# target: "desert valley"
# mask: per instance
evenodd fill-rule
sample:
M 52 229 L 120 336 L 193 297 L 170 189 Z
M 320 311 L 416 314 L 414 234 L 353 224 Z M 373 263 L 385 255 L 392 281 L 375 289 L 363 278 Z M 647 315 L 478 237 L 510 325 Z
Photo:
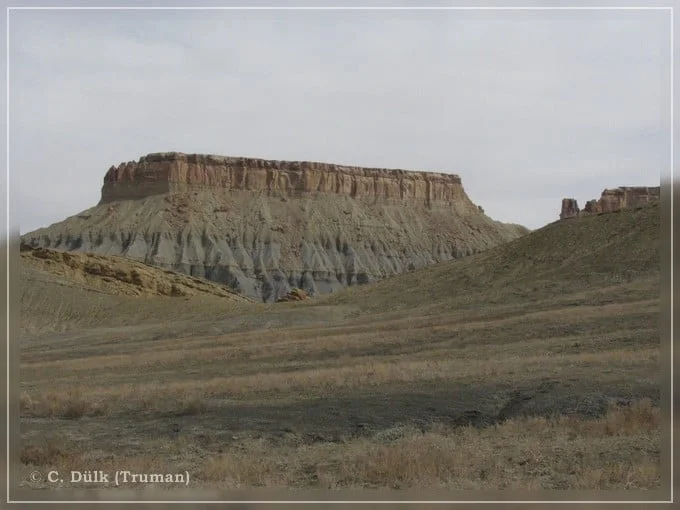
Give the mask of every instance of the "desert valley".
M 655 489 L 660 485 L 660 188 L 612 187 L 580 209 L 573 198 L 555 204 L 555 221 L 535 230 L 494 220 L 466 194 L 460 175 L 177 153 L 158 153 L 112 167 L 105 173 L 100 203 L 76 215 L 21 236 L 20 392 L 22 485 L 27 488 L 54 488 L 54 484 L 26 479 L 31 471 L 71 470 L 87 464 L 108 471 L 120 466 L 146 473 L 191 472 L 193 487 L 246 488 Z

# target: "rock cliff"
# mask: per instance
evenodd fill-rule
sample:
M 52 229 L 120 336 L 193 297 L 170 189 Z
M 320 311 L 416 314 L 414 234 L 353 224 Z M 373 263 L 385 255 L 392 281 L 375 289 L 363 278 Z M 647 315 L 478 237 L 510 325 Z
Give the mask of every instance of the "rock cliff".
M 434 263 L 475 253 L 523 235 L 527 230 L 521 226 L 501 223 L 486 216 L 466 195 L 459 176 L 449 174 L 343 166 L 322 163 L 278 161 L 176 153 L 157 153 L 109 169 L 105 176 L 100 204 L 65 220 L 22 236 L 22 240 L 32 246 L 129 257 L 153 265 L 224 283 L 250 297 L 273 302 L 297 287 L 312 295 L 331 292 L 349 285 L 365 283 Z
M 345 195 L 358 200 L 411 202 L 420 201 L 430 205 L 438 202 L 447 203 L 464 200 L 465 196 L 459 175 L 387 169 L 355 167 L 313 162 L 296 162 L 177 153 L 157 153 L 144 156 L 137 162 L 122 163 L 117 167 L 111 167 L 105 175 L 101 203 L 127 199 L 135 199 L 154 194 L 181 192 L 205 188 L 262 192 L 283 196 L 299 196 L 303 194 L 318 193 Z
M 560 219 L 565 219 L 603 213 L 614 212 L 622 209 L 639 207 L 650 202 L 658 201 L 660 198 L 660 187 L 620 187 L 613 189 L 605 189 L 602 193 L 600 200 L 592 200 L 588 201 L 583 210 L 579 209 L 577 201 L 572 198 L 566 198 L 562 200 L 562 206 L 560 215 Z

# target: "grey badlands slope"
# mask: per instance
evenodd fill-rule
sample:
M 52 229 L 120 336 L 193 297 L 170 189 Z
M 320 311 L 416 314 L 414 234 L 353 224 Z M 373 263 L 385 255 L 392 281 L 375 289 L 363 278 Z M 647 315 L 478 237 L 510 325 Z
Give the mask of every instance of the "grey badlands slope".
M 522 226 L 495 222 L 469 200 L 457 175 L 342 166 L 322 163 L 292 162 L 174 153 L 157 153 L 109 169 L 105 177 L 100 204 L 48 227 L 25 234 L 21 240 L 31 246 L 121 256 L 225 284 L 250 297 L 270 302 L 297 286 L 312 294 L 328 293 L 349 285 L 365 283 L 442 261 L 469 255 L 517 238 L 528 231 Z

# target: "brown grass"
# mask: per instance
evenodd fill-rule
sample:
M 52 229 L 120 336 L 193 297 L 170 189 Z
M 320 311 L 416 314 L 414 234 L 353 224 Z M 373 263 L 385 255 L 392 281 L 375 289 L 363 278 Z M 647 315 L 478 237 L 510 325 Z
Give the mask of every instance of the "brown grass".
M 238 399 L 267 398 L 284 393 L 287 398 L 323 397 L 341 392 L 376 390 L 396 384 L 466 383 L 483 380 L 521 383 L 526 376 L 564 379 L 572 374 L 583 374 L 647 370 L 650 375 L 658 372 L 658 298 L 580 307 L 554 305 L 551 310 L 536 312 L 531 304 L 516 306 L 496 316 L 492 307 L 485 318 L 456 313 L 439 313 L 406 321 L 393 319 L 392 314 L 376 315 L 372 321 L 336 321 L 321 329 L 313 327 L 284 328 L 274 332 L 268 328 L 223 335 L 198 335 L 189 333 L 146 343 L 124 335 L 89 347 L 86 340 L 78 339 L 44 350 L 39 342 L 22 351 L 24 384 L 25 414 L 32 416 L 58 416 L 66 406 L 85 405 L 83 415 L 118 412 L 121 408 L 170 411 L 179 414 L 199 414 L 207 410 L 206 399 Z
M 363 438 L 341 443 L 314 444 L 303 448 L 273 447 L 262 439 L 248 439 L 232 446 L 223 454 L 211 455 L 192 469 L 191 474 L 196 483 L 226 487 L 300 487 L 345 488 L 354 487 L 487 489 L 492 488 L 537 489 L 565 489 L 655 488 L 659 484 L 660 471 L 658 452 L 660 412 L 647 399 L 623 407 L 613 407 L 600 419 L 586 420 L 569 417 L 511 419 L 503 423 L 481 429 L 436 424 L 424 432 L 409 428 L 396 429 L 372 438 Z M 49 439 L 37 445 L 24 446 L 20 456 L 27 469 L 37 467 L 67 471 L 84 462 L 88 455 L 79 445 L 62 437 Z M 145 455 L 129 457 L 119 455 L 99 463 L 105 471 L 121 466 L 144 466 L 152 472 L 165 472 L 172 467 L 158 456 Z M 153 445 L 160 450 L 185 456 L 198 446 L 191 436 L 181 436 L 172 442 L 164 441 Z M 632 457 L 624 457 L 622 448 L 638 452 Z
M 551 228 L 473 258 L 449 263 L 316 300 L 270 305 L 250 303 L 241 307 L 205 296 L 187 300 L 88 295 L 74 286 L 56 290 L 51 284 L 26 286 L 22 312 L 30 335 L 21 339 L 21 408 L 25 468 L 90 463 L 105 469 L 123 465 L 169 472 L 189 470 L 197 483 L 226 487 L 413 487 L 561 489 L 655 488 L 660 480 L 659 384 L 660 380 L 658 222 L 649 211 L 583 219 Z M 67 336 L 50 333 L 62 327 L 72 329 Z M 609 401 L 634 404 L 606 409 Z M 61 443 L 46 442 L 56 431 Z M 608 230 L 602 225 L 622 221 Z
M 387 361 L 370 361 L 362 363 L 346 359 L 347 366 L 303 369 L 291 372 L 254 374 L 245 376 L 215 377 L 199 380 L 177 380 L 160 386 L 155 382 L 134 384 L 78 386 L 75 390 L 64 389 L 64 393 L 50 392 L 46 394 L 24 392 L 22 396 L 22 410 L 27 416 L 38 417 L 60 416 L 70 418 L 114 412 L 121 408 L 115 404 L 123 404 L 129 408 L 168 410 L 181 415 L 199 414 L 207 410 L 206 398 L 244 398 L 270 395 L 274 392 L 284 391 L 288 394 L 323 397 L 341 390 L 350 391 L 373 387 L 377 388 L 396 383 L 450 382 L 481 378 L 503 378 L 509 381 L 521 377 L 526 370 L 539 374 L 554 375 L 574 369 L 595 370 L 602 368 L 636 366 L 645 363 L 654 366 L 658 361 L 658 349 L 640 349 L 632 351 L 623 350 L 556 356 L 549 354 L 522 357 L 516 356 L 500 359 L 475 360 L 467 359 L 431 359 L 420 361 L 410 361 L 404 358 Z M 432 356 L 445 355 L 437 350 Z
M 263 326 L 227 334 L 207 334 L 208 326 L 193 324 L 202 334 L 183 333 L 141 342 L 136 335 L 95 332 L 52 344 L 47 351 L 41 341 L 27 344 L 22 353 L 22 415 L 29 420 L 37 418 L 64 419 L 49 426 L 71 440 L 65 448 L 26 439 L 23 458 L 25 465 L 76 465 L 92 455 L 78 437 L 97 434 L 98 466 L 142 466 L 165 473 L 188 469 L 196 484 L 225 487 L 369 487 L 490 489 L 603 488 L 655 488 L 659 482 L 659 410 L 648 401 L 611 409 L 607 415 L 591 420 L 580 414 L 551 416 L 515 417 L 483 428 L 461 427 L 442 421 L 422 427 L 400 423 L 402 401 L 394 399 L 394 390 L 431 392 L 439 388 L 473 388 L 483 386 L 498 393 L 478 396 L 498 399 L 497 410 L 507 402 L 507 387 L 539 388 L 545 381 L 553 383 L 554 398 L 577 398 L 580 391 L 623 392 L 658 385 L 659 358 L 657 300 L 649 295 L 623 303 L 611 302 L 618 289 L 600 294 L 604 302 L 576 308 L 556 300 L 551 309 L 536 311 L 531 303 L 508 304 L 472 314 L 453 311 L 406 319 L 391 312 L 364 319 L 335 320 L 324 328 Z M 285 405 L 307 405 L 315 399 L 360 398 L 385 395 L 385 406 L 395 406 L 393 421 L 356 437 L 350 429 L 339 437 L 322 429 L 334 424 L 315 414 L 304 415 L 285 432 L 294 415 L 287 414 Z M 239 420 L 234 402 L 253 407 L 284 406 L 265 431 L 257 432 L 257 414 Z M 311 440 L 306 422 L 318 424 L 321 439 Z M 351 409 L 340 409 L 340 416 L 362 412 L 360 403 Z M 129 436 L 113 435 L 123 427 Z
M 58 467 L 65 470 L 75 468 L 82 459 L 82 454 L 76 450 L 68 439 L 59 435 L 52 435 L 39 443 L 25 446 L 21 450 L 20 457 L 21 463 L 28 466 L 43 467 Z
M 96 416 L 103 415 L 108 413 L 107 405 L 97 398 L 88 397 L 84 398 L 80 390 L 76 388 L 67 390 L 63 392 L 50 391 L 32 395 L 25 391 L 20 394 L 20 408 L 22 415 L 32 417 L 59 417 L 69 419 L 76 419 L 86 416 Z

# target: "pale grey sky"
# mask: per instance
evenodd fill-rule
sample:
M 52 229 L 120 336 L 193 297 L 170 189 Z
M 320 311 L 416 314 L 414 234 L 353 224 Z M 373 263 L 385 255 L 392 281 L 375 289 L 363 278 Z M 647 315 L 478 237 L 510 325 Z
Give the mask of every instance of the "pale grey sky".
M 21 11 L 12 11 L 10 19 L 10 166 L 22 233 L 62 220 L 98 203 L 104 174 L 111 165 L 135 159 L 150 152 L 170 151 L 299 160 L 458 173 L 470 198 L 495 219 L 536 228 L 557 219 L 562 197 L 576 197 L 581 205 L 607 187 L 623 185 L 659 186 L 659 174 L 670 166 L 670 64 L 669 13 L 665 11 Z

